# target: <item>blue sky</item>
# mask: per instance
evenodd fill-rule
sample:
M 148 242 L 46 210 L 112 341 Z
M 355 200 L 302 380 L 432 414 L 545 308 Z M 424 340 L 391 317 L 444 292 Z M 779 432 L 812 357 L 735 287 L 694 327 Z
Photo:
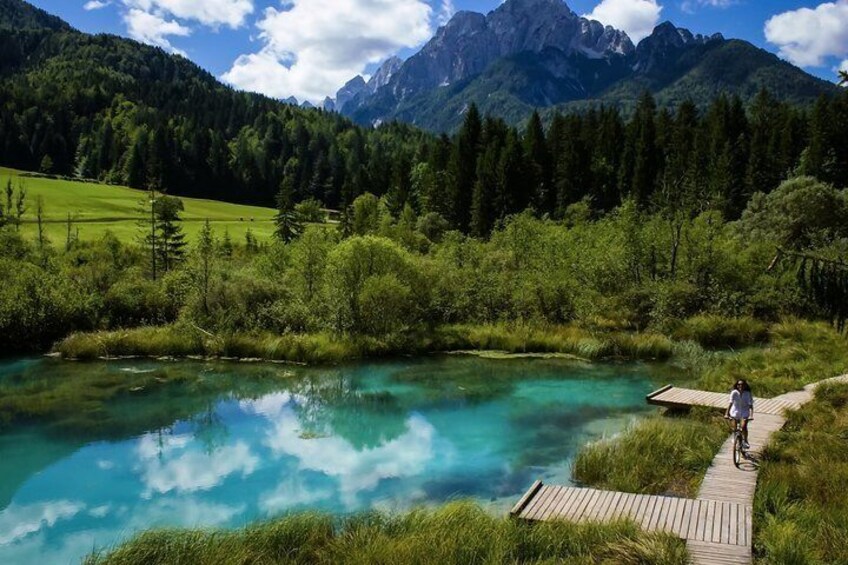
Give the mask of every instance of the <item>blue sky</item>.
M 112 33 L 141 40 L 184 55 L 222 79 L 238 87 L 282 98 L 292 95 L 317 102 L 357 74 L 372 72 L 377 62 L 395 53 L 404 58 L 415 52 L 452 13 L 461 9 L 487 13 L 498 6 L 501 0 L 30 0 L 33 4 L 59 16 L 83 31 Z M 658 22 L 669 20 L 696 33 L 710 34 L 720 32 L 729 38 L 741 38 L 777 54 L 812 73 L 832 81 L 837 67 L 848 69 L 848 0 L 815 1 L 785 0 L 567 0 L 573 11 L 627 31 L 635 42 Z

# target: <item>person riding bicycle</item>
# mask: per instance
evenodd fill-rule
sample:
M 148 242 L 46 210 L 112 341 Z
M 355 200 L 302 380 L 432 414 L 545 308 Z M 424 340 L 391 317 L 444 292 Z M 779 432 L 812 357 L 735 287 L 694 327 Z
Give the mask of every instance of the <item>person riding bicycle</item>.
M 736 426 L 741 426 L 744 448 L 749 450 L 748 435 L 748 421 L 753 418 L 753 396 L 750 386 L 746 380 L 739 379 L 735 384 L 730 394 L 730 403 L 725 413 L 725 418 L 736 420 Z

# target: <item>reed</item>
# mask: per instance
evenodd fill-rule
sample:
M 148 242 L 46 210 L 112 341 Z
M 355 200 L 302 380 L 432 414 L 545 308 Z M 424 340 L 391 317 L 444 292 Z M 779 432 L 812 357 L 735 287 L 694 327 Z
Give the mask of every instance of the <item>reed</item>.
M 336 521 L 325 515 L 309 513 L 291 515 L 234 532 L 165 530 L 144 533 L 109 552 L 94 553 L 85 560 L 86 565 L 115 565 L 193 563 L 241 564 L 245 563 L 336 564 L 391 564 L 404 563 L 450 565 L 505 563 L 598 563 L 682 565 L 688 560 L 683 542 L 669 535 L 641 533 L 632 523 L 591 524 L 551 523 L 532 524 L 491 515 L 472 502 L 453 502 L 434 508 L 419 508 L 404 514 L 392 515 L 370 512 Z
M 670 494 L 691 497 L 697 492 L 705 472 L 727 435 L 727 429 L 715 415 L 698 410 L 695 417 L 682 417 L 674 415 L 652 417 L 632 425 L 619 435 L 589 444 L 579 451 L 572 468 L 574 478 L 587 485 L 608 490 L 650 494 Z

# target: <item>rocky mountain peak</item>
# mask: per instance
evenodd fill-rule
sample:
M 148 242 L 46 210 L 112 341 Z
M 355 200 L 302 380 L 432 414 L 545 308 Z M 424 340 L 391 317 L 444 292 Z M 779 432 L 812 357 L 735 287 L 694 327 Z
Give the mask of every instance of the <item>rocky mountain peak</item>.
M 346 83 L 336 94 L 335 108 L 340 111 L 344 108 L 345 104 L 367 89 L 367 85 L 363 77 L 358 75 Z
M 374 93 L 378 89 L 388 84 L 392 77 L 403 64 L 403 62 L 398 56 L 393 56 L 382 63 L 374 74 L 367 83 L 368 92 Z

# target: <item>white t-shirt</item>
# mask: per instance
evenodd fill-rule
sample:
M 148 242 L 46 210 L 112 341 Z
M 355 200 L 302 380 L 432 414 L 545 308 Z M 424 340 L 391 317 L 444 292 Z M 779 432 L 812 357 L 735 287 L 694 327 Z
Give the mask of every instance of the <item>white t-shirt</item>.
M 753 397 L 750 391 L 744 391 L 740 393 L 740 391 L 734 388 L 730 394 L 730 417 L 736 419 L 749 419 L 753 408 Z

